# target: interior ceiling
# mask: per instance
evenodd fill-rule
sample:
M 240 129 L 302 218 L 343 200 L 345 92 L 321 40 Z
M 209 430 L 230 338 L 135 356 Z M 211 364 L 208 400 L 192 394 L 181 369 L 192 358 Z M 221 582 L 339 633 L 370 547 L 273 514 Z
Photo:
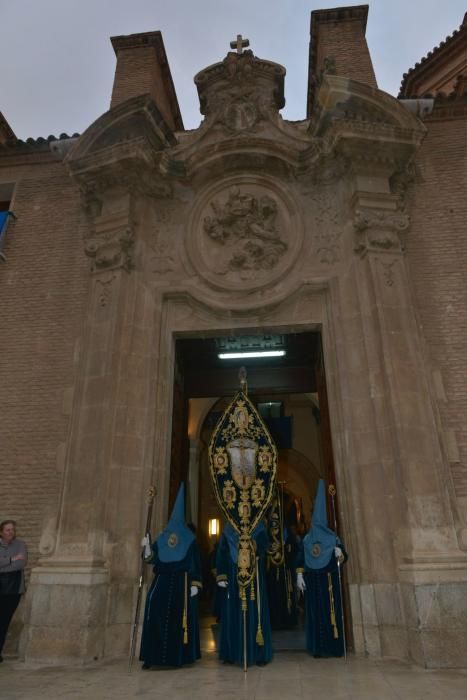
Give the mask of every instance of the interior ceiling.
M 280 335 L 270 335 L 240 336 L 216 338 L 185 338 L 176 340 L 176 355 L 179 373 L 183 379 L 186 397 L 193 398 L 232 395 L 239 387 L 238 371 L 243 366 L 247 368 L 248 392 L 269 394 L 280 393 L 303 393 L 316 391 L 315 368 L 321 353 L 320 333 L 316 332 L 306 332 Z M 233 352 L 250 349 L 256 351 L 261 350 L 284 349 L 286 353 L 284 357 L 275 357 L 223 360 L 218 357 L 218 352 Z

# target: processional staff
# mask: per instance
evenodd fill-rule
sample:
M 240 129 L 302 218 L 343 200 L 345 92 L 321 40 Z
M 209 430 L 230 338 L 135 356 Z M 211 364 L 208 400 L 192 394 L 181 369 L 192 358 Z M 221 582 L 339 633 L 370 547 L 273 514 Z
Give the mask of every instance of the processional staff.
M 339 588 L 341 604 L 341 619 L 343 639 L 344 653 L 344 659 L 347 660 L 346 647 L 345 621 L 344 617 L 343 594 L 342 580 L 341 573 L 341 563 L 339 557 L 337 557 Z M 333 520 L 334 522 L 334 530 L 336 537 L 338 536 L 337 525 L 336 508 L 335 503 L 336 489 L 334 485 L 330 484 L 328 487 L 328 492 L 331 498 Z
M 137 633 L 139 622 L 143 584 L 146 570 L 144 553 L 145 547 L 142 546 L 140 562 L 140 566 L 138 584 L 138 591 L 136 605 L 135 615 L 132 632 L 130 648 L 129 663 L 129 672 L 131 672 L 135 653 Z M 148 536 L 150 541 L 150 532 L 153 508 L 155 496 L 157 495 L 157 490 L 155 486 L 151 486 L 148 491 L 148 498 L 146 522 L 145 536 Z

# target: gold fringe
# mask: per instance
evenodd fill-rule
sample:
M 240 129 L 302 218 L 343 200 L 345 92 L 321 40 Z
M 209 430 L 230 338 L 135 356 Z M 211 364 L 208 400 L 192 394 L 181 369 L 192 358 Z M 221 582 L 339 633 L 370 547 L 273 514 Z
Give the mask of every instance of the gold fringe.
M 188 595 L 187 586 L 188 588 L 187 573 L 185 571 L 185 587 L 184 606 L 182 626 L 184 631 L 183 640 L 183 644 L 188 644 L 188 632 L 187 617 Z
M 264 638 L 261 625 L 261 608 L 260 591 L 259 576 L 258 561 L 258 557 L 256 560 L 256 571 L 257 593 L 257 601 L 258 621 L 258 625 L 256 635 L 256 643 L 260 646 L 264 646 Z
M 336 621 L 334 599 L 332 583 L 332 578 L 330 573 L 328 573 L 328 586 L 330 602 L 330 616 L 331 624 L 333 627 L 333 635 L 335 639 L 338 639 L 339 637 Z

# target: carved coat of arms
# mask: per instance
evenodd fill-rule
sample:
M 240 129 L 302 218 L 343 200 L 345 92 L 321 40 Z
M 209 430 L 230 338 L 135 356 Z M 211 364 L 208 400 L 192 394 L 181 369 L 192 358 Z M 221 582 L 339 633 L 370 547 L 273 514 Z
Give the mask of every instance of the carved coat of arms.
M 222 203 L 216 200 L 211 202 L 212 215 L 204 217 L 203 227 L 206 234 L 222 251 L 217 273 L 224 274 L 229 271 L 239 270 L 247 278 L 253 276 L 255 271 L 273 269 L 288 249 L 287 243 L 283 241 L 277 227 L 278 208 L 275 199 L 266 194 L 257 197 L 248 191 L 241 191 L 239 187 L 232 187 L 226 200 Z

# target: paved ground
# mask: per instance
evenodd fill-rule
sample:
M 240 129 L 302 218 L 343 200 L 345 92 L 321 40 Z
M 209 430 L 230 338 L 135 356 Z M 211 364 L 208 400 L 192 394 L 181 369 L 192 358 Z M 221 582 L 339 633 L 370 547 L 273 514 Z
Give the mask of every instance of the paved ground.
M 213 698 L 259 700 L 384 700 L 467 700 L 467 671 L 456 670 L 430 671 L 393 661 L 373 661 L 349 656 L 347 661 L 333 659 L 317 661 L 301 651 L 277 652 L 272 663 L 263 668 L 253 667 L 245 674 L 238 668 L 219 664 L 215 652 L 205 652 L 201 662 L 178 670 L 161 670 L 141 671 L 138 664 L 128 673 L 126 661 L 114 662 L 90 668 L 51 668 L 33 669 L 18 661 L 6 660 L 0 667 L 0 700 L 89 700 L 170 699 L 209 700 Z

